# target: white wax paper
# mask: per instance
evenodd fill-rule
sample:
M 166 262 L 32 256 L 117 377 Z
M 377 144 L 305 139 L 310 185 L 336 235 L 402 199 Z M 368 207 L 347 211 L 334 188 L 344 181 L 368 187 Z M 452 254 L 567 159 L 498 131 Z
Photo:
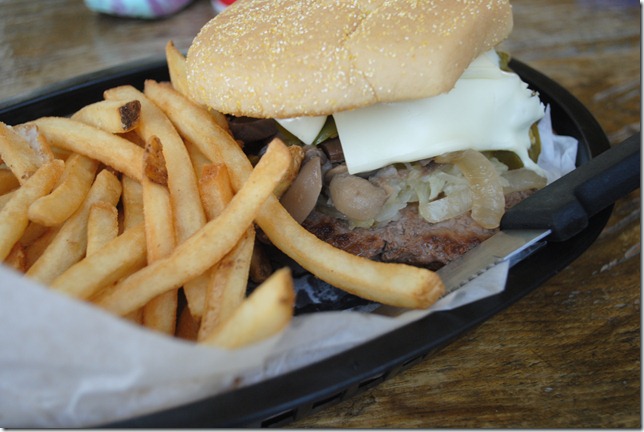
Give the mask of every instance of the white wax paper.
M 285 331 L 270 339 L 244 349 L 229 351 L 206 347 L 151 332 L 89 305 L 48 290 L 5 267 L 0 266 L 0 315 L 3 319 L 0 336 L 0 427 L 90 427 L 172 407 L 288 372 L 355 346 L 438 310 L 447 310 L 500 292 L 504 287 L 508 269 L 506 263 L 490 270 L 461 289 L 443 298 L 430 309 L 387 314 L 350 311 L 313 313 L 296 317 Z M 576 141 L 563 137 L 545 138 L 542 131 L 546 157 L 539 165 L 558 175 L 571 169 L 569 153 L 576 154 Z

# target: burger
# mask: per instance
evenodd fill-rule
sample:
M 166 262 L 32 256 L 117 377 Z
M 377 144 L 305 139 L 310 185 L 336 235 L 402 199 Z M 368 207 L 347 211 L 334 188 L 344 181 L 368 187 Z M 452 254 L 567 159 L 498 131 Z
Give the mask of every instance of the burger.
M 303 226 L 318 237 L 346 251 L 375 260 L 406 263 L 437 269 L 495 233 L 505 209 L 546 184 L 546 173 L 537 165 L 540 137 L 537 125 L 546 111 L 537 94 L 508 68 L 508 56 L 496 50 L 513 29 L 512 10 L 508 0 L 239 0 L 203 26 L 187 53 L 187 76 L 191 98 L 229 116 L 232 131 L 246 144 L 246 150 L 261 153 L 261 141 L 277 136 L 301 153 L 300 172 L 280 201 Z

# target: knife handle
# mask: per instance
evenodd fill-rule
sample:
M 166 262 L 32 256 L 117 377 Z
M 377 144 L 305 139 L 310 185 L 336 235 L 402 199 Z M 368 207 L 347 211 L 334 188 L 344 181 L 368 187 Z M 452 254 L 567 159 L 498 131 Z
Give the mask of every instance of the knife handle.
M 588 224 L 588 219 L 612 204 L 618 199 L 640 187 L 640 133 L 630 137 L 620 144 L 612 147 L 586 163 L 507 210 L 501 221 L 502 230 L 515 229 L 536 229 L 551 230 L 548 241 L 565 241 L 583 230 Z

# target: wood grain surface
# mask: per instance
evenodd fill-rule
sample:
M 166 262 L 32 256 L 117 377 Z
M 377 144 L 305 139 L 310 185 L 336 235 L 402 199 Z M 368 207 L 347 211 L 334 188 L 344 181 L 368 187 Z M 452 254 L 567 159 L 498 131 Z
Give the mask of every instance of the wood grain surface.
M 496 428 L 641 427 L 640 302 L 641 263 L 640 244 L 640 195 L 638 190 L 616 204 L 612 217 L 597 241 L 577 261 L 526 297 L 429 358 L 376 387 L 350 399 L 290 425 L 297 428 L 387 428 L 492 427 Z M 590 109 L 614 145 L 639 130 L 641 114 L 640 86 L 641 8 L 636 0 L 514 0 L 515 31 L 501 46 L 519 59 L 559 82 Z M 163 20 L 151 21 L 119 18 L 92 13 L 78 0 L 56 0 L 42 1 L 0 0 L 0 102 L 71 77 L 140 59 L 162 56 L 165 43 L 171 39 L 184 51 L 200 27 L 214 14 L 209 1 L 198 0 L 176 15 Z

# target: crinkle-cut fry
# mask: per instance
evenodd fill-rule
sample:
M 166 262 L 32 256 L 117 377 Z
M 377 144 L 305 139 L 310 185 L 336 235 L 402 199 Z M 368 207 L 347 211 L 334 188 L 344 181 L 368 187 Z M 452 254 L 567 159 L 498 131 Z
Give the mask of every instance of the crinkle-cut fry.
M 268 197 L 256 221 L 270 239 L 272 243 L 310 272 L 328 283 L 355 295 L 381 303 L 410 308 L 426 308 L 435 302 L 444 293 L 444 287 L 438 275 L 434 272 L 409 265 L 377 262 L 356 256 L 332 246 L 316 237 L 295 221 L 274 197 Z M 199 147 L 208 158 L 224 161 L 228 167 L 233 188 L 237 189 L 242 185 L 252 169 L 251 163 L 232 137 L 219 127 L 211 118 L 205 109 L 191 102 L 168 86 L 158 85 L 150 96 L 168 115 L 182 135 Z
M 207 291 L 204 311 L 202 317 L 198 336 L 198 340 L 205 338 L 210 332 L 234 313 L 244 300 L 249 278 L 250 266 L 255 239 L 254 227 L 250 227 L 237 244 L 213 269 L 209 286 Z
M 252 292 L 227 320 L 210 332 L 200 343 L 230 349 L 239 348 L 268 338 L 278 333 L 286 327 L 292 319 L 295 297 L 291 272 L 287 266 L 278 270 Z
M 125 176 L 121 178 L 122 192 L 121 200 L 122 210 L 121 214 L 123 230 L 135 227 L 144 222 L 143 195 L 141 183 L 129 177 Z
M 98 128 L 111 133 L 124 133 L 135 129 L 139 123 L 141 108 L 141 104 L 137 99 L 120 101 L 118 100 L 102 100 L 85 106 L 72 115 L 72 119 Z
M 146 235 L 147 253 L 147 262 L 152 263 L 171 254 L 176 245 L 174 225 L 170 194 L 166 186 L 151 180 L 147 175 L 142 179 L 143 202 Z M 175 333 L 177 323 L 176 318 L 178 303 L 178 290 L 174 288 L 150 300 L 143 308 L 143 324 L 147 327 L 171 335 Z M 165 162 L 158 158 L 144 158 L 144 164 L 152 163 L 157 164 L 162 162 L 165 171 Z M 158 146 L 157 151 L 162 151 L 160 142 L 157 137 L 153 137 L 151 146 Z M 144 167 L 144 174 L 152 171 Z M 161 168 L 157 166 L 155 172 Z
M 103 169 L 98 174 L 83 203 L 79 208 L 61 227 L 54 238 L 42 254 L 33 264 L 27 272 L 26 275 L 43 284 L 49 284 L 72 265 L 82 259 L 86 252 L 87 238 L 87 224 L 88 216 L 91 206 L 99 201 L 103 201 L 116 205 L 119 200 L 122 190 L 120 181 L 109 170 Z
M 136 131 L 149 143 L 153 136 L 158 137 L 162 145 L 168 177 L 168 186 L 173 207 L 178 244 L 183 242 L 206 223 L 206 217 L 200 200 L 196 176 L 188 152 L 182 139 L 166 115 L 142 92 L 131 86 L 121 86 L 104 91 L 105 99 L 114 99 L 137 98 L 141 103 L 142 108 L 140 124 Z M 199 317 L 203 310 L 207 277 L 201 276 L 188 282 L 184 288 L 191 312 Z
M 93 254 L 119 235 L 119 228 L 118 211 L 115 205 L 103 201 L 99 201 L 91 206 L 88 216 L 87 231 L 87 243 L 86 256 L 94 255 Z
M 21 124 L 13 126 L 13 128 L 18 134 L 24 138 L 35 153 L 41 165 L 57 158 L 50 146 L 48 141 L 44 135 L 39 130 L 36 125 L 30 124 Z
M 12 127 L 0 122 L 0 156 L 4 162 L 21 184 L 24 184 L 27 180 L 42 164 L 42 160 L 26 139 L 22 136 Z
M 176 47 L 173 41 L 171 40 L 167 42 L 165 49 L 165 54 L 169 72 L 170 80 L 174 88 L 179 92 L 188 97 L 188 84 L 186 70 L 186 58 Z
M 98 166 L 98 161 L 76 153 L 68 157 L 65 163 L 65 169 L 58 184 L 51 193 L 36 200 L 29 208 L 29 219 L 45 226 L 53 226 L 61 224 L 75 212 L 82 203 L 94 180 Z
M 51 282 L 50 287 L 55 290 L 80 299 L 88 299 L 102 288 L 110 285 L 130 273 L 132 269 L 139 269 L 146 263 L 146 253 L 145 230 L 143 224 L 124 231 L 124 232 L 110 241 L 101 248 L 71 266 Z
M 95 127 L 71 119 L 59 117 L 42 117 L 29 123 L 35 124 L 44 135 L 52 146 L 59 147 L 74 152 L 79 153 L 96 160 L 140 182 L 142 174 L 142 167 L 143 149 L 128 140 Z
M 275 139 L 270 145 L 265 155 L 252 172 L 230 203 L 218 218 L 210 221 L 201 229 L 183 243 L 179 244 L 172 254 L 151 264 L 120 282 L 114 290 L 97 301 L 98 305 L 119 315 L 124 315 L 147 303 L 150 299 L 164 292 L 181 286 L 196 276 L 201 275 L 224 257 L 234 246 L 252 223 L 259 209 L 268 196 L 272 195 L 274 189 L 290 163 L 290 154 L 284 144 Z
M 16 189 L 19 187 L 20 183 L 12 171 L 7 168 L 2 168 L 0 171 L 0 195 L 3 195 Z
M 37 199 L 50 191 L 58 181 L 64 169 L 64 162 L 56 159 L 44 165 L 35 171 L 25 183 L 20 187 L 6 204 L 0 211 L 0 261 L 4 260 L 10 252 L 15 243 L 21 238 L 29 223 L 27 214 L 27 210 L 31 204 Z

